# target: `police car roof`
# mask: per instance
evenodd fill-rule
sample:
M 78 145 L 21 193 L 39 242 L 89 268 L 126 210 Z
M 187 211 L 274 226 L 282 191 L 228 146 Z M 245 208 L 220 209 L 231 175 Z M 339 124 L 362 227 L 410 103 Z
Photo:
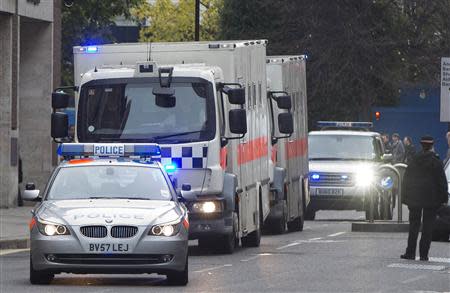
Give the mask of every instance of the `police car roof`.
M 102 166 L 109 165 L 118 166 L 141 167 L 146 167 L 157 168 L 162 169 L 162 166 L 158 162 L 154 161 L 140 161 L 139 159 L 123 158 L 93 158 L 88 157 L 84 158 L 77 158 L 69 160 L 63 161 L 58 167 L 66 167 L 89 166 Z
M 309 135 L 340 135 L 359 136 L 371 136 L 371 137 L 375 136 L 379 136 L 380 134 L 376 132 L 363 131 L 355 130 L 322 130 L 318 131 L 313 131 L 309 132 Z

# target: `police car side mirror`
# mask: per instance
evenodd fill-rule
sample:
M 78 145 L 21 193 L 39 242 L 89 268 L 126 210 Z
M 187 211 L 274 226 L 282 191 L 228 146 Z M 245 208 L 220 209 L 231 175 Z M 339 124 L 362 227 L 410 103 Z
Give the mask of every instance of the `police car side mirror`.
M 239 134 L 243 135 L 247 133 L 246 112 L 244 109 L 234 109 L 229 111 L 229 116 L 230 132 L 234 134 Z
M 51 137 L 55 139 L 68 137 L 68 129 L 69 125 L 68 120 L 68 116 L 66 113 L 60 112 L 55 112 L 51 114 Z
M 289 110 L 293 107 L 292 106 L 291 96 L 287 95 L 282 95 L 284 96 L 280 96 L 276 97 L 276 100 L 278 108 L 281 109 Z
M 35 189 L 35 184 L 33 183 L 27 183 L 25 187 L 25 189 L 22 195 L 23 200 L 30 201 L 36 201 L 40 200 L 39 195 L 40 190 Z
M 280 113 L 278 116 L 278 120 L 279 132 L 283 134 L 292 134 L 293 132 L 293 118 L 291 113 Z

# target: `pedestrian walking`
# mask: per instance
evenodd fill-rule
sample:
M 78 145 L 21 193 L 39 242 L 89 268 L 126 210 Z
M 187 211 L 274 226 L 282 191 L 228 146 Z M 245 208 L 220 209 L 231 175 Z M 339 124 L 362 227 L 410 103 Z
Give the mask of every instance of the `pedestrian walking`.
M 384 145 L 384 151 L 386 154 L 390 154 L 391 152 L 391 144 L 389 138 L 389 134 L 385 133 L 381 134 L 382 141 Z
M 416 149 L 412 141 L 412 138 L 408 136 L 405 136 L 403 140 L 405 151 L 405 161 L 403 161 L 407 164 L 410 162 L 416 153 Z
M 394 164 L 399 163 L 403 163 L 405 158 L 405 149 L 403 144 L 398 133 L 394 133 L 392 136 L 392 144 L 391 144 L 393 159 L 392 163 Z
M 436 156 L 433 150 L 434 139 L 430 136 L 425 136 L 421 138 L 422 150 L 412 159 L 405 172 L 402 184 L 402 202 L 408 206 L 409 212 L 409 228 L 408 243 L 405 254 L 400 257 L 404 259 L 415 259 L 416 252 L 417 240 L 422 218 L 423 218 L 422 233 L 419 248 L 420 260 L 427 261 L 432 237 L 432 230 L 438 208 L 443 204 L 448 203 L 448 189 L 447 182 L 442 162 Z

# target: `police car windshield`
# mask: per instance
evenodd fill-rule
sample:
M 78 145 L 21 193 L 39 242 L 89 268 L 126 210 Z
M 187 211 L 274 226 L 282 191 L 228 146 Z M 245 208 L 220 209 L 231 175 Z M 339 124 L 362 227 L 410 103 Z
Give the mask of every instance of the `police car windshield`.
M 85 142 L 112 141 L 149 141 L 163 143 L 210 140 L 214 138 L 215 132 L 215 106 L 212 85 L 202 79 L 174 78 L 171 87 L 175 92 L 176 101 L 174 107 L 163 107 L 156 99 L 152 92 L 155 87 L 159 87 L 159 80 L 151 78 L 144 81 L 137 79 L 117 79 L 93 81 L 83 86 L 81 90 L 80 97 L 77 132 L 79 140 Z
M 353 135 L 334 135 L 309 135 L 309 160 L 374 160 L 381 156 L 380 151 L 377 147 L 375 147 L 376 142 L 374 138 L 370 136 Z
M 167 182 L 161 170 L 157 168 L 132 166 L 78 166 L 76 167 L 61 168 L 58 172 L 52 184 L 47 197 L 48 200 L 96 199 L 106 198 L 110 199 L 119 198 L 157 200 L 171 200 L 172 196 Z

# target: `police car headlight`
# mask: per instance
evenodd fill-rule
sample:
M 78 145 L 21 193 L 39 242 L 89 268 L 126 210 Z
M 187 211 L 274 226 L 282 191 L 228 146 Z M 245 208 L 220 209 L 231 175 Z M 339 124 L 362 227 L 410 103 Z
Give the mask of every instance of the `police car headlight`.
M 372 184 L 374 180 L 374 172 L 371 170 L 369 170 L 365 169 L 367 170 L 362 170 L 358 171 L 355 175 L 356 184 L 359 186 L 364 187 L 366 187 Z
M 168 237 L 173 236 L 179 233 L 181 226 L 181 222 L 179 221 L 175 223 L 173 223 L 161 224 L 152 226 L 148 234 L 149 235 L 160 236 L 164 236 Z
M 205 213 L 209 214 L 210 213 L 214 213 L 221 212 L 222 210 L 222 202 L 218 201 L 206 201 L 202 202 L 197 202 L 192 205 L 192 207 L 191 211 L 195 213 Z
M 38 219 L 37 222 L 37 226 L 40 233 L 46 236 L 71 235 L 70 234 L 69 229 L 64 225 L 56 223 L 49 222 Z

